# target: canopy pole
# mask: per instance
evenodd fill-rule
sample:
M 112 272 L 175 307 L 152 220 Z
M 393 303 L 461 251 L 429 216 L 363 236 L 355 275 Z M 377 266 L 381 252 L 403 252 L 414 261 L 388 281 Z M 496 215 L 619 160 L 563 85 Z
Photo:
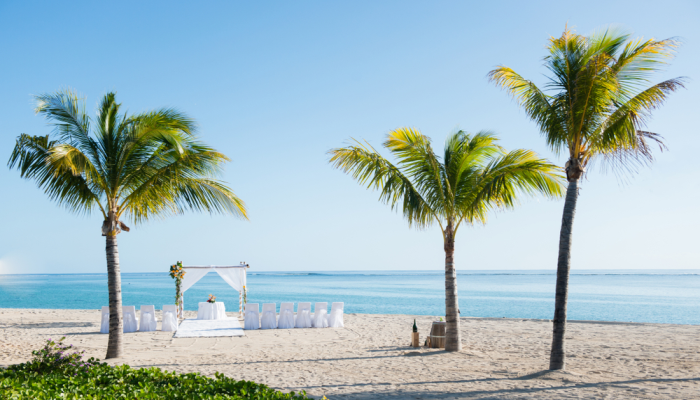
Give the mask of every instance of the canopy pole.
M 179 318 L 184 319 L 184 293 L 181 292 L 180 295 L 179 313 Z

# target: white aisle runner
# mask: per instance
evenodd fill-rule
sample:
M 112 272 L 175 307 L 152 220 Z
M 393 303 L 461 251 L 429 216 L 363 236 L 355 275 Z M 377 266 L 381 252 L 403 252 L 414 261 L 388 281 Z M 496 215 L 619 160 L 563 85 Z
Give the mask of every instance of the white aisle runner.
M 244 336 L 244 332 L 237 318 L 225 318 L 227 319 L 208 320 L 187 319 L 181 322 L 177 331 L 174 336 L 176 338 L 204 337 L 221 337 Z

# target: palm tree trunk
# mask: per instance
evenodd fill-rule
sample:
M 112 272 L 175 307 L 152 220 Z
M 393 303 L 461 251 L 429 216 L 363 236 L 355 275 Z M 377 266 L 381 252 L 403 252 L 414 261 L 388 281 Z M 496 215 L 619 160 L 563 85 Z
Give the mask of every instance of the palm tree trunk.
M 123 330 L 122 307 L 121 284 L 119 258 L 116 233 L 112 232 L 106 235 L 106 248 L 108 275 L 109 309 L 110 320 L 109 321 L 109 337 L 106 358 L 117 358 L 122 356 L 122 342 Z
M 446 310 L 445 316 L 446 318 L 446 330 L 445 351 L 461 351 L 460 323 L 459 319 L 458 296 L 456 277 L 456 270 L 454 264 L 454 231 L 452 222 L 448 222 L 445 232 L 445 242 L 444 246 L 445 254 L 445 288 Z
M 578 195 L 578 179 L 571 179 L 569 182 L 566 195 L 560 234 L 559 251 L 557 269 L 556 294 L 555 299 L 555 309 L 553 321 L 553 329 L 552 346 L 550 356 L 550 370 L 563 370 L 565 367 L 565 337 L 567 304 L 572 238 L 572 228 L 575 214 Z

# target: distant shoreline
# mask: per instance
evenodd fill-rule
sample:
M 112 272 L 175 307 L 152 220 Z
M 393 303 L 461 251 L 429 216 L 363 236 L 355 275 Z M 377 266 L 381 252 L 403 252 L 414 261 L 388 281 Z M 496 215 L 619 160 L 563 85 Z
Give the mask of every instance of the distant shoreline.
M 307 275 L 327 275 L 334 276 L 347 274 L 352 275 L 364 275 L 368 276 L 379 275 L 410 275 L 427 274 L 431 275 L 442 274 L 443 270 L 316 270 L 307 271 L 303 270 L 277 271 L 260 271 L 252 269 L 248 272 L 248 276 L 263 275 L 277 275 L 284 276 Z M 577 269 L 572 269 L 570 275 L 700 275 L 700 269 Z M 457 275 L 556 275 L 556 270 L 552 269 L 542 270 L 519 269 L 507 270 L 458 270 Z M 76 276 L 83 275 L 96 276 L 107 275 L 107 272 L 67 272 L 63 273 L 0 273 L 0 276 L 56 276 L 67 275 Z M 168 271 L 151 271 L 149 272 L 121 272 L 121 275 L 167 275 Z

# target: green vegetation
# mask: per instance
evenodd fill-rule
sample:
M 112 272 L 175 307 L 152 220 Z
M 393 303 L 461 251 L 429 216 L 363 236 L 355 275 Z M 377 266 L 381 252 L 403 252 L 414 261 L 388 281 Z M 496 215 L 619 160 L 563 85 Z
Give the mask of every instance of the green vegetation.
M 53 140 L 48 136 L 19 135 L 8 163 L 10 168 L 17 168 L 23 178 L 35 181 L 53 201 L 76 213 L 89 213 L 97 209 L 103 216 L 102 235 L 106 237 L 106 243 L 110 320 L 108 348 L 106 358 L 120 357 L 122 353 L 123 320 L 122 315 L 121 283 L 117 235 L 122 231 L 130 231 L 121 219 L 127 216 L 137 223 L 181 213 L 187 210 L 225 213 L 247 218 L 247 213 L 243 202 L 221 181 L 215 179 L 228 157 L 197 140 L 195 122 L 184 114 L 174 109 L 163 109 L 134 115 L 120 114 L 121 105 L 117 103 L 114 92 L 106 94 L 98 106 L 97 118 L 93 121 L 85 112 L 84 101 L 71 91 L 67 90 L 56 93 L 37 96 L 36 112 L 44 116 L 53 127 Z
M 681 77 L 651 85 L 649 75 L 663 67 L 673 55 L 678 44 L 675 40 L 630 40 L 630 35 L 605 30 L 586 38 L 566 30 L 560 38 L 551 38 L 548 48 L 549 54 L 545 59 L 545 66 L 550 72 L 546 92 L 508 67 L 502 66 L 490 72 L 490 78 L 517 100 L 531 119 L 537 123 L 547 143 L 554 152 L 567 154 L 566 169 L 568 184 L 560 234 L 552 346 L 550 358 L 550 370 L 565 369 L 565 325 L 573 223 L 578 195 L 578 184 L 588 165 L 597 160 L 605 167 L 624 172 L 632 171 L 653 161 L 652 145 L 657 144 L 662 151 L 665 146 L 660 135 L 647 131 L 645 125 L 653 110 L 661 106 L 669 94 L 684 86 Z
M 214 378 L 209 378 L 196 373 L 183 374 L 165 371 L 158 368 L 133 369 L 128 366 L 111 366 L 92 358 L 86 361 L 82 360 L 81 353 L 76 352 L 70 353 L 71 346 L 62 345 L 62 340 L 57 342 L 49 340 L 46 346 L 41 350 L 33 352 L 35 358 L 29 362 L 0 369 L 0 398 L 5 400 L 34 399 L 38 400 L 69 399 L 185 399 L 189 400 L 204 399 L 245 399 L 268 400 L 287 399 L 294 400 L 309 399 L 305 394 L 283 393 L 263 385 L 247 381 L 237 381 L 218 373 Z
M 520 149 L 508 152 L 497 144 L 498 139 L 487 131 L 472 135 L 460 131 L 447 137 L 442 158 L 434 153 L 430 139 L 416 130 L 404 128 L 389 133 L 383 145 L 399 160 L 395 166 L 370 146 L 361 144 L 331 150 L 331 163 L 337 168 L 349 173 L 360 183 L 381 191 L 380 200 L 390 204 L 392 208 L 400 206 L 409 224 L 422 228 L 438 224 L 443 234 L 445 257 L 446 319 L 446 351 L 461 351 L 456 274 L 454 262 L 454 244 L 457 231 L 462 224 L 471 225 L 486 222 L 488 212 L 493 209 L 513 208 L 517 203 L 517 197 L 521 194 L 542 194 L 549 197 L 559 197 L 563 190 L 563 178 L 559 168 L 540 158 L 533 151 Z

